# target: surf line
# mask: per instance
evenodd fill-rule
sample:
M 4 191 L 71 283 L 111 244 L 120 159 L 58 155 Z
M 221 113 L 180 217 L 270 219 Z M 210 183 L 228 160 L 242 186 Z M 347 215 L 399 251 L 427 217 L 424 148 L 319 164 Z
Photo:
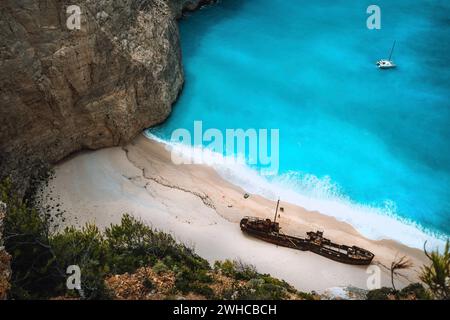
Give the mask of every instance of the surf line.
M 224 134 L 221 130 L 214 128 L 209 128 L 203 132 L 203 125 L 202 121 L 194 121 L 193 130 L 193 138 L 190 131 L 184 128 L 180 128 L 176 129 L 172 132 L 170 142 L 176 145 L 182 144 L 194 147 L 187 153 L 171 145 L 165 145 L 171 154 L 171 159 L 174 164 L 218 164 L 216 165 L 226 164 L 228 161 L 241 164 L 246 163 L 250 165 L 260 165 L 259 171 L 263 175 L 274 175 L 278 174 L 279 168 L 279 129 L 270 129 L 270 135 L 268 129 L 258 129 L 250 128 L 246 130 L 240 128 L 236 129 L 226 129 Z M 210 154 L 202 152 L 201 154 L 195 153 L 196 146 L 211 152 Z

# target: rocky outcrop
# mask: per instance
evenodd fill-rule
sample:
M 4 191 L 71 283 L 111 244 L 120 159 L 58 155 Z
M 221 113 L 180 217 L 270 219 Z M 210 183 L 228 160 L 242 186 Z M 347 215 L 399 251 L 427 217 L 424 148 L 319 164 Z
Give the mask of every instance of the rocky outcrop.
M 3 300 L 7 298 L 7 294 L 10 287 L 9 281 L 11 274 L 11 268 L 10 264 L 11 258 L 9 254 L 6 251 L 3 245 L 2 234 L 3 236 L 3 220 L 6 212 L 6 208 L 4 203 L 0 202 L 0 300 Z
M 38 0 L 1 0 L 0 8 L 0 178 L 10 175 L 21 184 L 42 164 L 53 163 L 74 152 L 83 149 L 93 149 L 124 144 L 145 128 L 163 122 L 171 111 L 171 105 L 176 99 L 183 84 L 179 36 L 176 20 L 184 10 L 191 10 L 208 1 L 200 0 Z M 74 23 L 72 12 L 67 13 L 67 8 L 75 3 L 81 10 L 79 30 L 67 28 L 67 20 Z

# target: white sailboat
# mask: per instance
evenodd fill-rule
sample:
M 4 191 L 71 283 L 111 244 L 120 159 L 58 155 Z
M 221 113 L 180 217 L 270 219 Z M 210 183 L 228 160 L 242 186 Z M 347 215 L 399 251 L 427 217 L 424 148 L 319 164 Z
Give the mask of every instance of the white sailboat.
M 382 59 L 376 62 L 376 65 L 381 69 L 386 69 L 395 68 L 396 66 L 396 64 L 391 60 L 393 51 L 396 43 L 395 40 L 389 56 L 389 59 Z

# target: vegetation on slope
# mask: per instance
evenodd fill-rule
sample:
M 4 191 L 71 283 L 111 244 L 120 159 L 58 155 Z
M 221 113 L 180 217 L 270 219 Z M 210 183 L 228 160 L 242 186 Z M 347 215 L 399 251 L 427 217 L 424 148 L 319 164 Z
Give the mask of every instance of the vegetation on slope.
M 450 300 L 450 241 L 447 241 L 444 251 L 441 254 L 438 250 L 428 253 L 424 247 L 424 251 L 431 263 L 429 266 L 424 266 L 421 273 L 420 278 L 430 289 L 431 295 L 437 299 L 441 299 Z
M 7 181 L 0 186 L 1 200 L 7 205 L 7 216 L 5 222 L 5 247 L 12 256 L 12 274 L 10 297 L 17 299 L 64 297 L 80 297 L 88 299 L 134 298 L 167 298 L 179 296 L 192 296 L 197 298 L 218 299 L 279 299 L 312 298 L 312 296 L 298 292 L 288 284 L 265 274 L 258 273 L 253 267 L 231 261 L 217 262 L 213 269 L 208 262 L 199 256 L 190 248 L 175 241 L 172 236 L 152 229 L 143 223 L 128 215 L 124 215 L 120 224 L 111 226 L 102 232 L 94 225 L 89 224 L 82 228 L 68 227 L 61 232 L 51 232 L 55 216 L 45 210 L 37 210 L 35 206 L 22 201 L 11 192 L 11 184 Z M 73 291 L 66 287 L 66 268 L 72 265 L 78 265 L 81 271 L 81 289 Z M 123 286 L 117 285 L 127 279 L 139 287 L 140 296 L 132 287 L 128 288 L 129 295 L 123 293 Z M 166 283 L 161 287 L 160 282 Z
M 19 299 L 45 299 L 59 297 L 67 298 L 102 299 L 166 299 L 183 297 L 193 299 L 316 299 L 320 297 L 297 291 L 286 282 L 257 272 L 254 267 L 235 261 L 219 261 L 212 266 L 188 247 L 175 241 L 173 237 L 165 233 L 153 230 L 142 222 L 128 215 L 124 215 L 120 224 L 112 225 L 102 232 L 94 225 L 89 224 L 82 228 L 68 227 L 61 232 L 56 232 L 52 228 L 63 213 L 56 205 L 52 208 L 37 209 L 39 201 L 27 196 L 28 201 L 23 201 L 12 192 L 11 182 L 7 180 L 0 184 L 0 201 L 6 204 L 7 214 L 4 221 L 4 245 L 12 257 L 12 271 L 10 298 Z M 450 263 L 449 242 L 442 254 L 437 251 L 426 253 L 431 265 L 423 267 L 420 278 L 428 288 L 419 283 L 410 285 L 399 291 L 392 288 L 384 288 L 368 291 L 367 299 L 449 299 Z M 67 289 L 67 266 L 78 265 L 81 271 L 81 290 Z

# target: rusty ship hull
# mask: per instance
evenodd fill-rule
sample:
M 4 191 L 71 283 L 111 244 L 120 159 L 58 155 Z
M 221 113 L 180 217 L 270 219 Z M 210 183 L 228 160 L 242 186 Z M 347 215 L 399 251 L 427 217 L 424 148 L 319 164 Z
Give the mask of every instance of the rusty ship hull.
M 250 228 L 244 223 L 243 224 L 241 220 L 241 230 L 245 233 L 261 240 L 277 245 L 294 249 L 297 249 L 303 251 L 308 251 L 309 249 L 308 243 L 303 239 L 285 235 L 282 235 L 278 233 L 268 233 Z
M 286 235 L 280 232 L 279 224 L 268 219 L 264 220 L 252 217 L 244 217 L 240 223 L 240 227 L 243 232 L 249 235 L 259 239 L 276 245 L 304 251 L 309 251 L 338 262 L 355 265 L 366 265 L 370 264 L 374 256 L 370 251 L 354 246 L 341 245 L 331 242 L 329 239 L 323 238 L 321 232 L 308 232 L 308 238 L 302 238 Z

